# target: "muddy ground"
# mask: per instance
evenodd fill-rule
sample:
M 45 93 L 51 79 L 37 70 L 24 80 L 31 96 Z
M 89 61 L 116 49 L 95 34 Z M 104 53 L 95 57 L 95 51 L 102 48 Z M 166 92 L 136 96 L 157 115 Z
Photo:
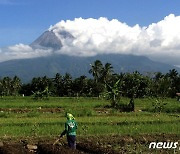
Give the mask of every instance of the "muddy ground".
M 161 153 L 165 154 L 174 153 L 180 153 L 179 147 L 175 149 L 149 149 L 149 143 L 152 142 L 179 142 L 180 145 L 180 136 L 176 135 L 166 135 L 162 134 L 160 135 L 142 135 L 131 137 L 133 136 L 118 136 L 114 135 L 110 136 L 104 136 L 98 137 L 100 136 L 78 137 L 77 140 L 77 148 L 76 150 L 72 150 L 68 148 L 65 138 L 54 145 L 53 144 L 56 139 L 23 139 L 16 141 L 12 141 L 11 139 L 7 139 L 2 141 L 0 141 L 0 154 L 55 154 L 83 154 L 87 153 L 88 154 L 92 153 L 97 154 L 105 154 L 103 153 L 112 154 L 121 154 L 138 153 L 136 154 L 145 153 Z

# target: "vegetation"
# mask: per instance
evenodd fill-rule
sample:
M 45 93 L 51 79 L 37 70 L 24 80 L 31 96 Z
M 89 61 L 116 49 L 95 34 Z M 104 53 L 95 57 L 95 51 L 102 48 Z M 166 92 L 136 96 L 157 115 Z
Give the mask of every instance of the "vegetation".
M 45 97 L 49 96 L 80 97 L 100 97 L 106 91 L 112 89 L 108 87 L 113 87 L 117 81 L 120 81 L 117 86 L 117 89 L 123 97 L 135 98 L 154 97 L 169 97 L 174 98 L 177 92 L 180 92 L 180 76 L 176 70 L 171 70 L 167 73 L 163 74 L 159 72 L 153 74 L 143 75 L 138 72 L 128 73 L 124 73 L 118 74 L 114 73 L 113 68 L 109 62 L 104 65 L 98 59 L 90 66 L 92 67 L 88 72 L 93 75 L 93 79 L 83 76 L 73 79 L 71 75 L 67 73 L 64 75 L 57 73 L 54 78 L 48 78 L 47 76 L 41 77 L 34 77 L 31 82 L 26 84 L 22 84 L 20 79 L 16 76 L 12 78 L 8 77 L 3 77 L 5 78 L 0 79 L 0 96 L 12 96 L 23 95 L 28 96 L 35 95 L 35 97 L 41 98 L 40 94 L 44 91 Z
M 118 74 L 114 73 L 112 65 L 110 63 L 102 64 L 100 60 L 96 60 L 91 66 L 89 73 L 92 74 L 93 78 L 88 78 L 85 76 L 81 76 L 77 78 L 73 79 L 71 75 L 67 73 L 62 76 L 61 74 L 57 73 L 54 78 L 48 78 L 47 76 L 41 77 L 34 77 L 31 82 L 26 84 L 22 84 L 20 79 L 16 75 L 14 78 L 6 77 L 0 80 L 0 96 L 16 96 L 20 95 L 27 96 L 32 96 L 36 100 L 48 99 L 49 96 L 60 97 L 96 97 L 107 98 L 110 102 L 112 107 L 118 109 L 122 111 L 134 111 L 134 99 L 139 98 L 146 98 L 155 97 L 156 101 L 151 105 L 154 106 L 154 110 L 161 112 L 166 104 L 162 103 L 162 99 L 169 97 L 173 98 L 176 97 L 176 93 L 180 92 L 180 76 L 176 70 L 171 70 L 167 73 L 163 74 L 159 72 L 152 74 L 145 75 L 141 74 L 137 71 L 132 73 L 124 73 Z M 129 97 L 131 101 L 123 103 L 120 97 Z
M 95 153 L 114 153 L 113 151 L 124 153 L 138 153 L 149 152 L 148 146 L 150 141 L 157 141 L 159 136 L 159 141 L 169 140 L 176 141 L 180 134 L 180 121 L 179 117 L 180 109 L 180 104 L 175 97 L 177 92 L 180 92 L 180 76 L 176 70 L 170 70 L 166 75 L 159 72 L 150 75 L 143 75 L 138 72 L 115 74 L 110 63 L 103 64 L 98 60 L 91 65 L 89 72 L 94 78 L 89 78 L 82 76 L 74 79 L 67 73 L 64 75 L 57 73 L 54 78 L 42 77 L 34 77 L 30 83 L 22 84 L 20 79 L 16 76 L 12 78 L 6 77 L 0 79 L 0 140 L 9 142 L 14 139 L 23 143 L 19 149 L 21 152 L 24 147 L 27 151 L 27 143 L 25 148 L 25 143 L 32 142 L 40 147 L 39 140 L 46 139 L 53 141 L 64 129 L 65 117 L 65 113 L 70 112 L 75 116 L 78 123 L 78 142 L 79 150 L 85 149 L 93 153 L 90 149 L 97 150 Z M 52 151 L 59 149 L 61 151 L 66 146 L 57 147 L 47 144 L 41 150 L 48 148 Z M 8 143 L 0 147 L 0 151 L 10 148 L 13 152 L 19 148 L 9 147 Z M 101 152 L 102 148 L 106 151 Z
M 67 111 L 73 113 L 76 118 L 79 127 L 78 132 L 78 136 L 91 135 L 114 135 L 112 134 L 121 135 L 127 135 L 150 134 L 179 134 L 180 120 L 179 115 L 173 108 L 180 109 L 180 104 L 174 99 L 167 99 L 163 102 L 168 104 L 160 111 L 162 112 L 157 112 L 152 105 L 152 101 L 156 101 L 156 99 L 136 99 L 135 106 L 135 112 L 119 112 L 115 109 L 106 107 L 110 102 L 97 98 L 67 98 L 51 97 L 47 100 L 41 100 L 35 101 L 29 97 L 22 98 L 22 97 L 5 97 L 0 99 L 0 138 L 5 139 L 11 137 L 19 138 L 38 137 L 51 137 L 59 135 L 64 128 L 65 116 L 64 116 Z M 121 98 L 121 102 L 129 102 L 129 98 Z M 168 109 L 169 113 L 165 113 Z

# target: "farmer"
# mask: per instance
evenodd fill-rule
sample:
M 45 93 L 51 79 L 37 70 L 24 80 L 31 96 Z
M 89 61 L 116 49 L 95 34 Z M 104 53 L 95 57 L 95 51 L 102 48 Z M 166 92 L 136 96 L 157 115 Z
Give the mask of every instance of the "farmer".
M 65 124 L 65 130 L 61 133 L 60 138 L 64 136 L 66 134 L 67 136 L 68 146 L 73 149 L 76 149 L 76 134 L 77 124 L 75 120 L 75 119 L 72 114 L 68 113 L 66 114 L 67 120 Z

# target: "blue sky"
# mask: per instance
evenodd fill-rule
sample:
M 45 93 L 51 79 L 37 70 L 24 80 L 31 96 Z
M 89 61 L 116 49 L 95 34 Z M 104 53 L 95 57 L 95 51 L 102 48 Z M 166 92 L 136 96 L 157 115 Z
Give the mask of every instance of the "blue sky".
M 166 16 L 172 13 L 179 17 L 180 13 L 180 9 L 178 9 L 180 5 L 180 0 L 117 0 L 0 0 L 0 47 L 3 47 L 20 43 L 29 44 L 34 40 L 42 33 L 51 26 L 62 20 L 72 20 L 79 17 L 86 18 L 93 18 L 106 17 L 110 20 L 113 19 L 117 19 L 122 22 L 124 22 L 131 26 L 138 24 L 141 26 L 147 26 L 152 23 L 155 23 L 161 20 Z

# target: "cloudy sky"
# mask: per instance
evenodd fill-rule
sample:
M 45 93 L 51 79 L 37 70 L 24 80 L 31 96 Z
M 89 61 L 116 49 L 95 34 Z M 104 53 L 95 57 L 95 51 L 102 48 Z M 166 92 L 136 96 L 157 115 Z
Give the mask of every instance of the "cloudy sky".
M 0 61 L 22 58 L 29 58 L 41 56 L 47 56 L 52 54 L 52 50 L 34 50 L 28 45 L 32 42 L 45 31 L 48 29 L 54 31 L 58 37 L 58 31 L 65 30 L 71 33 L 76 39 L 72 40 L 63 39 L 63 48 L 59 51 L 56 52 L 71 55 L 92 56 L 97 54 L 110 53 L 118 53 L 140 55 L 146 56 L 154 60 L 155 60 L 175 65 L 180 65 L 180 8 L 179 10 L 180 2 L 179 0 L 127 0 L 93 0 L 89 1 L 85 0 L 0 0 Z

